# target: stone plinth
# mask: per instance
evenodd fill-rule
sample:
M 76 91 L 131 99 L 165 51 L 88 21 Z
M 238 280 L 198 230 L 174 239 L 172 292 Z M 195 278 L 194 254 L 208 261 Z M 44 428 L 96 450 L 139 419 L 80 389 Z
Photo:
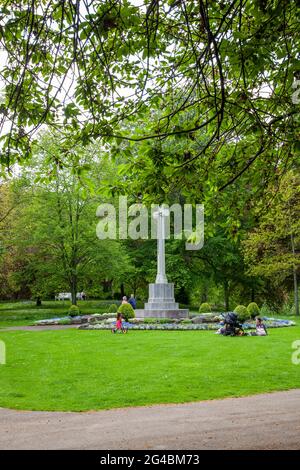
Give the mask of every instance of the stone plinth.
M 175 302 L 174 291 L 174 283 L 153 283 L 149 285 L 149 298 L 147 303 L 145 303 L 145 308 L 136 312 L 137 316 L 144 318 L 150 317 L 165 318 L 184 318 L 188 317 L 189 310 L 185 309 L 179 309 L 179 304 Z
M 188 318 L 189 313 L 189 309 L 162 310 L 155 310 L 137 309 L 139 310 L 135 310 L 136 317 L 139 318 L 166 318 L 175 319 Z
M 176 310 L 179 308 L 178 303 L 175 302 L 174 293 L 174 283 L 153 283 L 149 285 L 149 298 L 147 303 L 145 303 L 145 310 Z

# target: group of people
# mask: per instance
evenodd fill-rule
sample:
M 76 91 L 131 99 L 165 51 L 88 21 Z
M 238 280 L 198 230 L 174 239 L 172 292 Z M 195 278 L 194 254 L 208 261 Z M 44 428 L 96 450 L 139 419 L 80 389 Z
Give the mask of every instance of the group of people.
M 128 300 L 126 296 L 123 296 L 122 301 L 121 303 L 124 304 L 130 303 L 129 304 L 133 307 L 131 308 L 136 309 L 136 300 L 134 296 L 134 294 L 131 294 L 130 298 Z
M 267 336 L 268 332 L 266 326 L 260 317 L 256 317 L 256 327 L 254 331 L 247 333 L 244 330 L 242 326 L 238 321 L 238 318 L 236 314 L 231 312 L 225 316 L 222 327 L 216 333 L 226 336 Z
M 116 326 L 112 330 L 113 333 L 119 333 L 117 332 L 127 333 L 128 329 L 123 326 L 123 318 L 122 313 L 118 312 L 117 315 L 116 322 Z M 126 296 L 123 296 L 121 304 L 123 305 L 126 304 L 130 304 L 134 310 L 135 308 L 136 310 L 136 300 L 133 293 L 128 300 Z

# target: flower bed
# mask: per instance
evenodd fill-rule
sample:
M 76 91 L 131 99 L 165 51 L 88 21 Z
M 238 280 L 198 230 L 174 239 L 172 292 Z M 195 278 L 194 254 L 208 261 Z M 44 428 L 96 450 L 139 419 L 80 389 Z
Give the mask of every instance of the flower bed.
M 158 318 L 157 319 L 151 318 L 153 319 L 135 319 L 131 322 L 123 322 L 124 326 L 129 329 L 138 330 L 217 330 L 223 325 L 219 320 L 217 323 L 215 318 L 213 322 L 206 322 L 194 323 L 195 318 L 190 319 L 170 320 Z M 68 316 L 41 320 L 35 322 L 35 325 L 41 326 L 54 325 L 65 325 L 69 324 L 74 325 L 78 325 L 80 329 L 87 329 L 91 330 L 96 329 L 108 330 L 115 326 L 116 313 L 105 313 L 103 314 L 84 315 L 72 317 Z M 267 317 L 263 317 L 264 322 L 268 328 L 275 328 L 292 326 L 296 324 L 289 320 L 271 318 Z M 243 323 L 244 330 L 255 329 L 255 322 L 253 321 Z
M 123 322 L 123 327 L 133 330 L 218 330 L 222 326 L 221 322 L 219 323 L 209 323 L 191 324 L 177 323 L 153 324 L 149 324 L 141 323 L 135 324 L 127 322 Z M 295 322 L 287 320 L 278 319 L 263 317 L 264 322 L 267 328 L 274 328 L 294 326 Z M 79 329 L 96 330 L 109 330 L 115 325 L 115 321 L 109 324 L 102 322 L 93 324 L 83 324 L 79 326 Z M 255 329 L 255 322 L 244 323 L 243 328 L 246 330 L 251 329 Z

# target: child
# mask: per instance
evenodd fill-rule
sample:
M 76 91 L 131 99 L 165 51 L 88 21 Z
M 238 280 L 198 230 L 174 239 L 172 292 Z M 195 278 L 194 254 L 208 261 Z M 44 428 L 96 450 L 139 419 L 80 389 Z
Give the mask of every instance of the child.
M 116 333 L 117 332 L 121 333 L 126 333 L 127 331 L 127 329 L 123 328 L 122 321 L 122 314 L 118 312 L 117 315 L 116 324 L 116 328 L 114 328 L 112 329 L 112 333 Z
M 267 331 L 266 327 L 262 321 L 262 319 L 258 317 L 256 319 L 256 331 L 249 334 L 252 336 L 265 336 L 268 334 Z
M 265 336 L 267 335 L 267 331 L 266 327 L 262 321 L 261 318 L 257 317 L 256 320 L 256 335 L 261 336 Z

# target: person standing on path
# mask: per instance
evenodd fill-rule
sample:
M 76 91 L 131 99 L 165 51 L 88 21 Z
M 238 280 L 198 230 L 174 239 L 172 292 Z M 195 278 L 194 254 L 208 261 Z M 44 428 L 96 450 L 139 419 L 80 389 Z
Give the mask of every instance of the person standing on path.
M 134 294 L 131 294 L 131 296 L 128 302 L 132 307 L 134 309 L 136 309 L 136 299 L 134 298 Z

